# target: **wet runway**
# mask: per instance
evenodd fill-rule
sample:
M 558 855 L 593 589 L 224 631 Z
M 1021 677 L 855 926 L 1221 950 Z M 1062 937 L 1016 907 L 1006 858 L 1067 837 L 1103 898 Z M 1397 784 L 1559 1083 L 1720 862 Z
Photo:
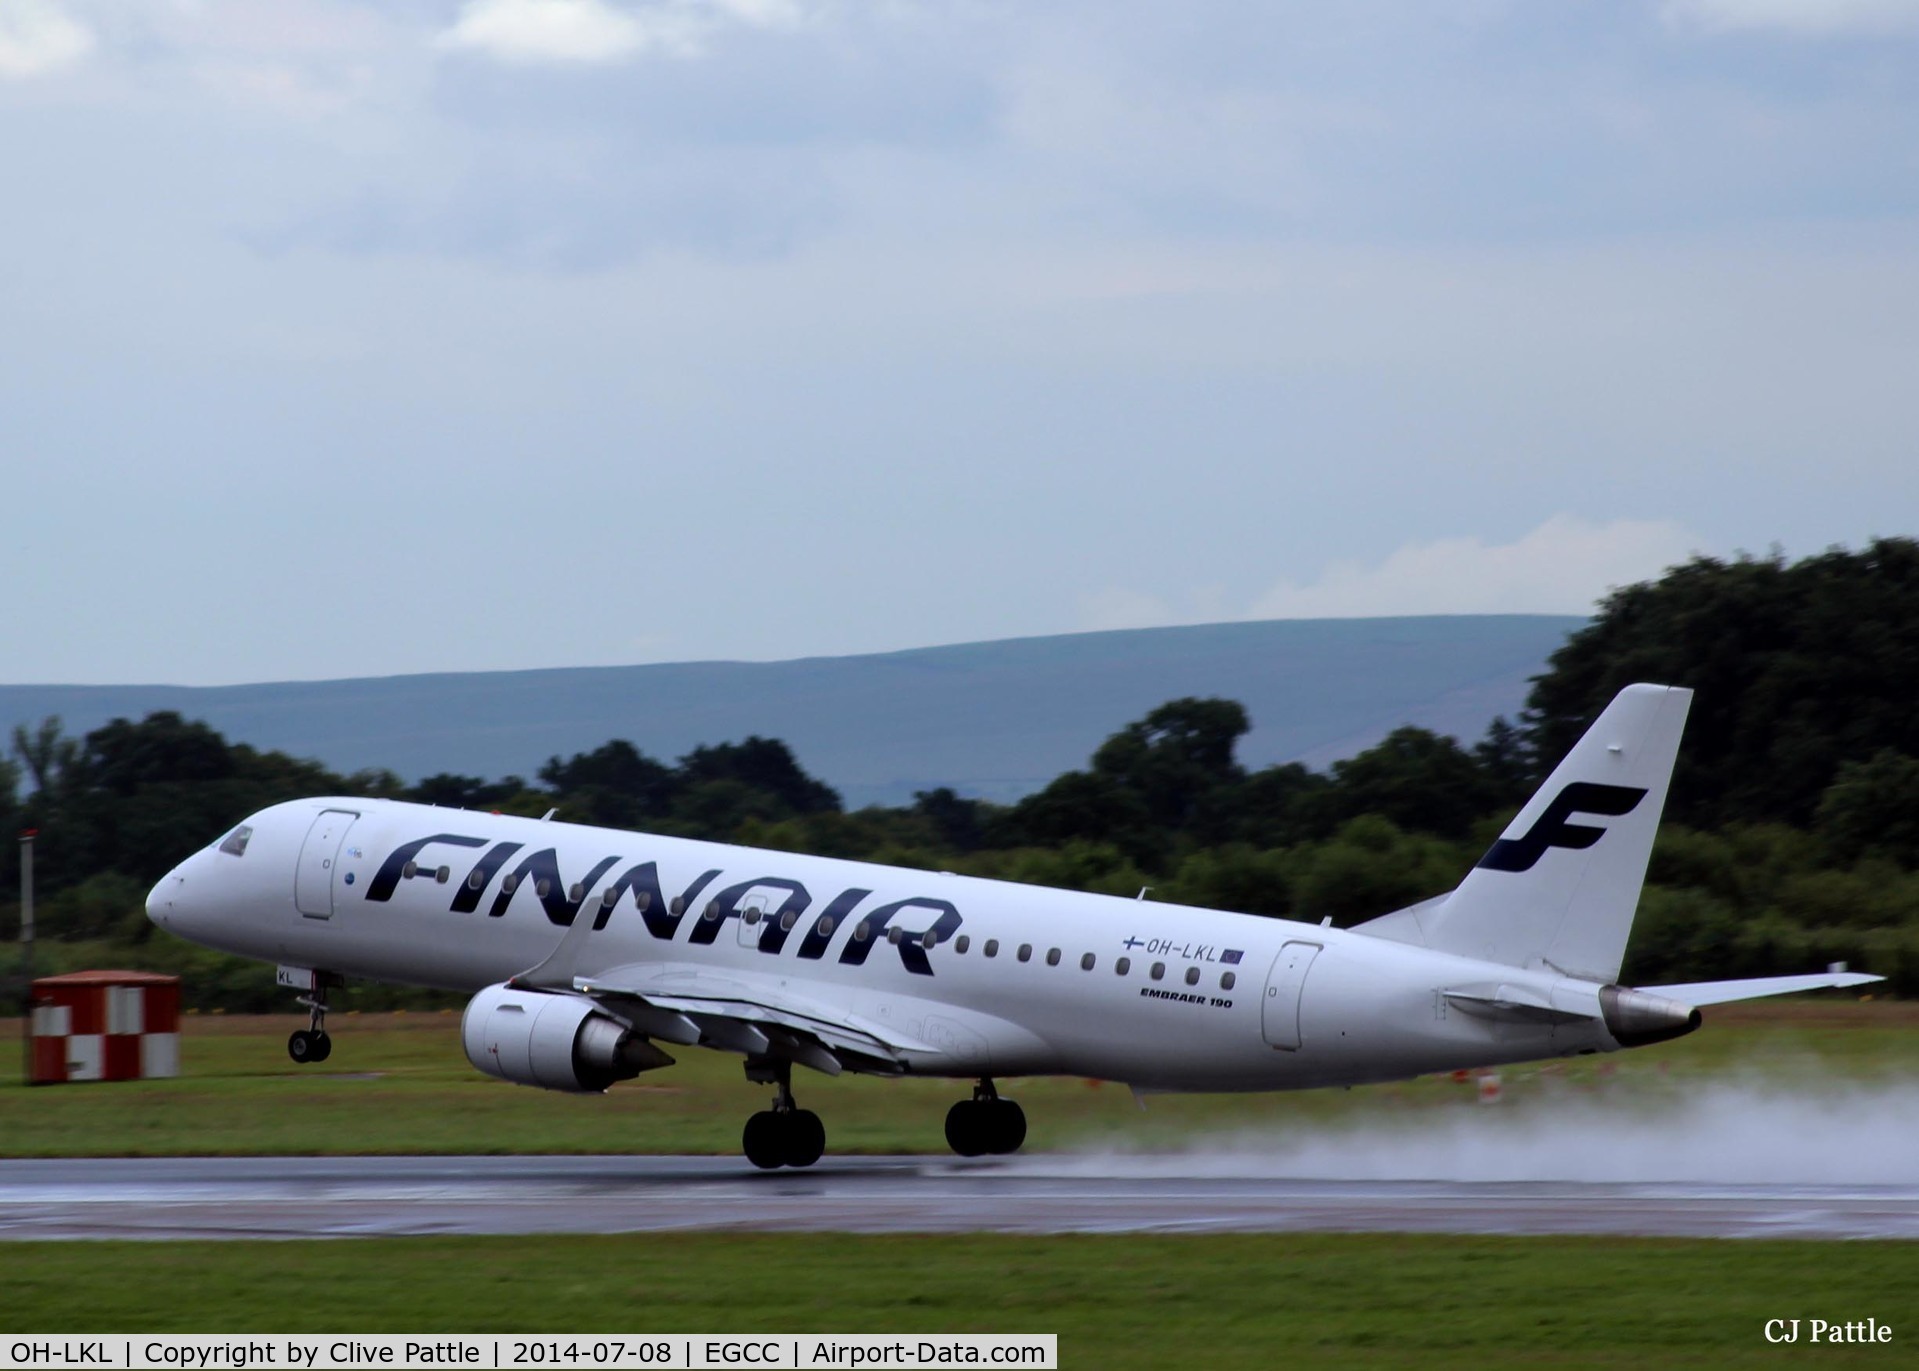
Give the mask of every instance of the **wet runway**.
M 271 1238 L 704 1230 L 1015 1233 L 1366 1231 L 1836 1238 L 1919 1238 L 1919 1186 L 1317 1180 L 1234 1173 L 1216 1164 L 1182 1167 L 1180 1158 L 1059 1154 L 973 1162 L 949 1158 L 829 1158 L 808 1171 L 760 1173 L 738 1159 L 682 1156 L 64 1159 L 0 1161 L 0 1238 Z

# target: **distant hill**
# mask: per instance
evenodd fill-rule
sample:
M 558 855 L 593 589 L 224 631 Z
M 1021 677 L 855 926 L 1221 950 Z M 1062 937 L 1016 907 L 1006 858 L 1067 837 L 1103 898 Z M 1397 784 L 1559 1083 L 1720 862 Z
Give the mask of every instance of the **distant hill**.
M 1249 622 L 1014 639 L 870 655 L 763 663 L 715 662 L 428 675 L 220 687 L 0 685 L 0 720 L 7 728 L 58 713 L 70 734 L 83 734 L 111 718 L 167 709 L 207 721 L 232 740 L 317 759 L 340 771 L 386 766 L 410 780 L 438 772 L 532 776 L 548 757 L 587 750 L 618 736 L 667 761 L 696 746 L 759 734 L 787 740 L 806 769 L 838 788 L 849 806 L 908 802 L 913 791 L 946 785 L 973 796 L 1014 800 L 1084 762 L 1106 735 L 1168 699 L 1191 695 L 1228 697 L 1246 704 L 1255 725 L 1240 754 L 1250 767 L 1291 759 L 1321 765 L 1356 752 L 1408 721 L 1474 742 L 1495 714 L 1515 715 L 1547 657 L 1584 619 L 1563 616 L 1435 616 L 1399 618 Z

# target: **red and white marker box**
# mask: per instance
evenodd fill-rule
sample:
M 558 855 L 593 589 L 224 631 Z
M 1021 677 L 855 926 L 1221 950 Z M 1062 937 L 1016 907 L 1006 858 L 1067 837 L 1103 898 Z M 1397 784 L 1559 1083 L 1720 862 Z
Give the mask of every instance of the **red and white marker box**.
M 171 1077 L 179 1075 L 179 1025 L 180 987 L 178 977 L 143 972 L 105 970 L 76 972 L 33 981 L 31 1084 Z

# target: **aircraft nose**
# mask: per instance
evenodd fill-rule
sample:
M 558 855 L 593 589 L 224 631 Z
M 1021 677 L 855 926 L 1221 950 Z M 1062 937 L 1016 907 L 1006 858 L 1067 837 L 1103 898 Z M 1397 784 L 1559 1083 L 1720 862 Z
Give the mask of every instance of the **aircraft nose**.
M 184 869 L 183 865 L 177 866 L 158 882 L 150 892 L 146 902 L 146 912 L 149 920 L 159 927 L 166 928 L 171 925 L 185 884 Z

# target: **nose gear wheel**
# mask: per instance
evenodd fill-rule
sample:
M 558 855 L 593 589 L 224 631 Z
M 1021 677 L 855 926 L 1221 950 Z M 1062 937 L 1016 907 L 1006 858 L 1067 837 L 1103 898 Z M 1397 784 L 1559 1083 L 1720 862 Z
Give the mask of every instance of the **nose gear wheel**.
M 310 994 L 301 996 L 296 1002 L 309 1009 L 309 1028 L 291 1033 L 287 1044 L 289 1057 L 297 1064 L 315 1064 L 325 1061 L 330 1055 L 332 1047 L 330 1035 L 325 1031 L 324 1024 L 327 1011 L 327 973 L 319 973 L 315 978 L 315 986 Z

